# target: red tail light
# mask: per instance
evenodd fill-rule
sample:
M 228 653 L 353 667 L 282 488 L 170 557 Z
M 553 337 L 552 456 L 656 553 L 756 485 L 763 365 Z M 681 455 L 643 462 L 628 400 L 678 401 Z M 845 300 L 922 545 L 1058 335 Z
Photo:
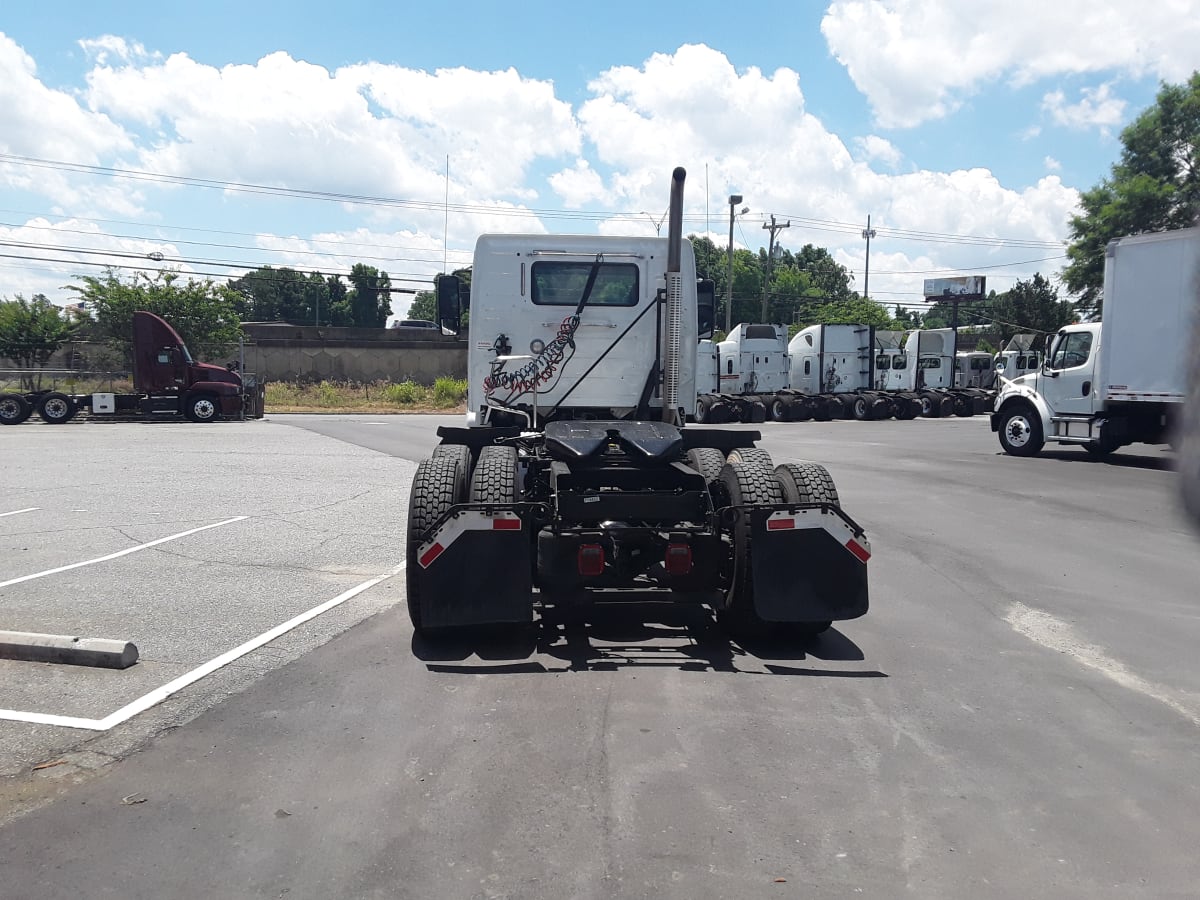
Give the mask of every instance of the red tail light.
M 603 574 L 605 566 L 605 556 L 603 546 L 598 544 L 583 544 L 579 546 L 577 557 L 577 566 L 579 575 L 586 577 L 596 577 Z
M 682 576 L 690 573 L 693 566 L 693 559 L 691 547 L 685 543 L 670 543 L 667 547 L 664 560 L 664 564 L 667 574 L 674 576 Z

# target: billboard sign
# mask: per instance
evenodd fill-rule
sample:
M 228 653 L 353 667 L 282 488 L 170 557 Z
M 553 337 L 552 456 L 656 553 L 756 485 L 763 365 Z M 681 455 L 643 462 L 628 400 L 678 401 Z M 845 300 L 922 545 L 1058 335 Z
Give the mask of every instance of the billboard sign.
M 983 299 L 985 292 L 985 284 L 986 280 L 984 276 L 960 276 L 946 278 L 924 279 L 924 295 L 927 300 L 972 301 Z

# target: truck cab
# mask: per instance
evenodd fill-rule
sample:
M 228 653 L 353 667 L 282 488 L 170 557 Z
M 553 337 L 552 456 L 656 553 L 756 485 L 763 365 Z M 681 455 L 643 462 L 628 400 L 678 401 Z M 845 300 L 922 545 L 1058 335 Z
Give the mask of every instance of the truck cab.
M 788 387 L 789 369 L 787 330 L 784 325 L 753 324 L 739 323 L 718 346 L 721 360 L 720 393 L 737 395 L 775 392 Z

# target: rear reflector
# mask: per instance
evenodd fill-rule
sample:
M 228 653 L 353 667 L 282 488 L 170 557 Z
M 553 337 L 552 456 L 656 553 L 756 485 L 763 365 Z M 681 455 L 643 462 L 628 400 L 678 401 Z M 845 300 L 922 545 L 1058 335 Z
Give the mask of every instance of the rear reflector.
M 674 576 L 682 576 L 690 573 L 693 566 L 693 560 L 691 546 L 685 543 L 672 543 L 667 546 L 664 560 L 664 564 L 667 574 Z
M 870 559 L 871 555 L 870 551 L 864 546 L 852 538 L 844 544 L 848 550 L 862 562 L 865 563 Z
M 522 523 L 519 517 L 514 516 L 510 518 L 495 518 L 492 522 L 492 530 L 521 530 Z
M 795 529 L 797 521 L 793 518 L 769 518 L 766 524 L 768 530 L 784 530 Z
M 598 544 L 583 544 L 579 546 L 577 557 L 577 567 L 579 575 L 586 577 L 596 577 L 603 574 L 605 566 L 604 548 Z
M 419 562 L 422 568 L 428 567 L 439 555 L 446 549 L 441 543 L 436 542 L 419 558 Z

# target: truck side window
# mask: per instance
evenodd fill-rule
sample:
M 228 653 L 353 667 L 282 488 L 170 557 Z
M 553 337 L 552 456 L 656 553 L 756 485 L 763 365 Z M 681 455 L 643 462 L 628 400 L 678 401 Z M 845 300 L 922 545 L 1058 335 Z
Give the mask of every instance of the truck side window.
M 878 370 L 885 370 L 889 368 L 889 358 L 886 354 L 881 354 L 876 357 L 875 365 Z
M 1067 334 L 1055 350 L 1053 359 L 1052 368 L 1061 369 L 1078 367 L 1086 364 L 1089 358 L 1092 342 L 1092 334 L 1087 332 Z
M 170 365 L 172 361 L 171 357 L 171 353 L 169 349 L 162 349 L 157 354 L 157 363 L 164 365 Z
M 893 370 L 903 370 L 907 368 L 907 358 L 904 356 L 895 356 L 893 359 L 892 366 Z
M 733 359 L 729 359 L 727 362 L 727 374 L 733 374 Z
M 811 360 L 805 358 L 803 371 L 805 375 L 809 375 L 811 372 Z

